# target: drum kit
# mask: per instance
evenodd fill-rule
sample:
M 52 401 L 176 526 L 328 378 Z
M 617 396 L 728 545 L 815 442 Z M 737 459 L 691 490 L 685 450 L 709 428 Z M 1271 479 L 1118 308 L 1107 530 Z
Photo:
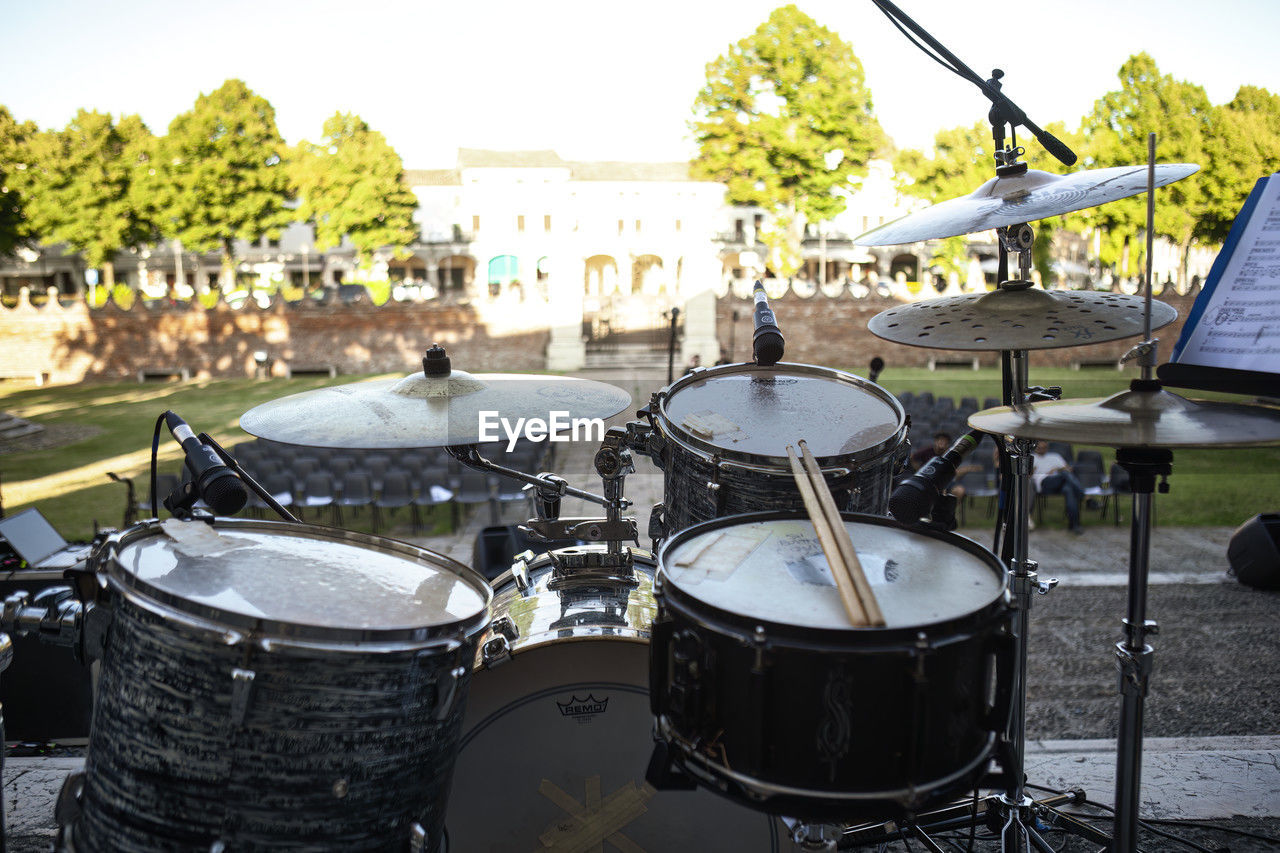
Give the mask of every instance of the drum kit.
M 419 853 L 506 851 L 836 850 L 904 839 L 941 851 L 932 833 L 985 824 L 1005 851 L 1051 850 L 1035 827 L 1048 820 L 1117 853 L 1136 850 L 1142 712 L 1152 661 L 1145 597 L 1152 494 L 1176 447 L 1249 446 L 1280 441 L 1280 412 L 1266 407 L 1191 402 L 1159 388 L 1151 332 L 1176 316 L 1165 304 L 1112 293 L 1042 291 L 1030 283 L 1031 220 L 1148 192 L 1196 171 L 1188 165 L 1102 170 L 1061 177 L 1026 169 L 1016 147 L 1000 148 L 998 176 L 970 195 L 910 215 L 860 237 L 866 246 L 997 230 L 1002 274 L 1014 255 L 1019 273 L 988 294 L 925 301 L 886 310 L 868 324 L 877 337 L 914 346 L 1001 352 L 1005 405 L 973 415 L 970 426 L 997 437 L 1007 504 L 992 551 L 920 519 L 885 515 L 909 449 L 909 422 L 898 400 L 874 382 L 834 369 L 781 362 L 781 346 L 756 349 L 756 362 L 697 369 L 653 395 L 631 423 L 607 430 L 593 458 L 603 494 L 574 487 L 559 475 L 509 469 L 480 455 L 482 415 L 610 418 L 628 406 L 630 396 L 605 383 L 564 377 L 464 373 L 433 346 L 420 374 L 292 394 L 246 412 L 240 426 L 260 438 L 298 445 L 378 449 L 443 447 L 462 464 L 524 481 L 533 500 L 530 537 L 584 543 L 520 556 L 492 584 L 468 567 L 405 542 L 297 522 L 243 520 L 190 511 L 102 535 L 67 586 L 5 601 L 0 628 L 36 635 L 100 666 L 85 769 L 68 777 L 57 807 L 60 851 L 410 850 Z M 1134 487 L 1129 603 L 1117 652 L 1122 697 L 1114 838 L 1054 810 L 1067 799 L 1032 800 L 1024 774 L 1028 633 L 1033 595 L 1049 591 L 1029 553 L 1031 446 L 1039 438 L 1115 446 Z M 1027 352 L 1135 336 L 1144 378 L 1107 400 L 1070 401 L 1029 384 Z M 803 438 L 817 466 L 808 487 L 826 485 L 884 624 L 850 622 L 819 526 L 786 451 Z M 623 488 L 638 453 L 663 472 L 663 501 L 650 517 L 654 552 L 642 548 Z M 603 517 L 561 518 L 565 497 L 600 505 Z M 265 496 L 223 450 L 225 463 Z

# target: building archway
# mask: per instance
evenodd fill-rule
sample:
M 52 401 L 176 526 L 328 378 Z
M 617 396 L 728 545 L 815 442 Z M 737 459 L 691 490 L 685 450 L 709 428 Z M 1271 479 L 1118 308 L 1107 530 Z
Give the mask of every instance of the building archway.
M 467 290 L 474 280 L 476 264 L 475 258 L 467 255 L 450 255 L 441 259 L 437 265 L 438 285 L 442 291 L 452 290 L 456 291 Z
M 903 254 L 895 255 L 891 260 L 889 274 L 890 278 L 896 279 L 899 272 L 903 273 L 907 281 L 919 281 L 920 274 L 918 257 L 912 254 Z
M 635 257 L 632 266 L 632 278 L 630 291 L 633 295 L 656 296 L 664 294 L 668 291 L 668 285 L 666 273 L 661 257 L 651 254 L 645 254 Z

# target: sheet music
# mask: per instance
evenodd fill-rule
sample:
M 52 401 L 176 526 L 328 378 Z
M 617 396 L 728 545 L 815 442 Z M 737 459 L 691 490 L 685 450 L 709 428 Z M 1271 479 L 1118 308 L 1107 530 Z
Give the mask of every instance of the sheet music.
M 1262 181 L 1261 193 L 1234 247 L 1228 239 L 1230 255 L 1218 281 L 1213 283 L 1202 311 L 1194 313 L 1190 319 L 1196 325 L 1181 344 L 1175 358 L 1180 363 L 1273 373 L 1280 373 L 1280 175 Z

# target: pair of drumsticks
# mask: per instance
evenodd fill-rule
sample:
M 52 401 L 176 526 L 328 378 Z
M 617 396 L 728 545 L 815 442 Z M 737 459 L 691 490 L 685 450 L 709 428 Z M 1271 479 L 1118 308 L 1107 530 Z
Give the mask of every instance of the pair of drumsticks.
M 804 440 L 797 442 L 804 460 L 799 459 L 791 445 L 786 448 L 793 475 L 819 539 L 848 617 L 853 626 L 885 626 L 885 621 L 849 536 L 847 528 L 839 512 L 818 464 Z

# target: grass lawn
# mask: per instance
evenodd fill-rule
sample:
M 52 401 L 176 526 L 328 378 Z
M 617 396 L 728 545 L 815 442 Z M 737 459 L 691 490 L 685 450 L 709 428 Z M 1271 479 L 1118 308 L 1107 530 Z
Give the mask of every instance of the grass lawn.
M 125 487 L 107 479 L 107 471 L 134 478 L 140 500 L 145 498 L 151 438 L 156 418 L 168 408 L 180 413 L 197 432 L 204 431 L 229 448 L 250 437 L 238 429 L 239 416 L 261 402 L 336 382 L 323 376 L 287 380 L 214 380 L 186 383 L 144 384 L 132 383 L 36 387 L 12 382 L 0 383 L 0 409 L 50 428 L 94 433 L 54 449 L 0 453 L 0 494 L 9 513 L 34 504 L 69 541 L 90 539 L 95 526 L 120 526 L 125 505 Z M 1170 494 L 1158 496 L 1160 525 L 1239 525 L 1258 513 L 1280 510 L 1280 448 L 1175 451 Z M 999 371 L 900 369 L 890 368 L 879 379 L 890 392 L 928 390 L 955 398 L 1000 396 Z M 1070 399 L 1102 397 L 1125 388 L 1137 371 L 1039 369 L 1032 365 L 1031 382 L 1042 385 L 1059 384 Z M 161 471 L 175 471 L 180 463 L 180 447 L 163 431 L 160 446 Z M 367 516 L 351 526 L 368 530 Z M 1114 459 L 1114 451 L 1100 447 L 1106 460 Z M 1060 524 L 1061 520 L 1046 514 L 1045 523 Z M 1189 392 L 1185 396 L 1201 398 L 1215 395 Z M 342 377 L 338 383 L 363 377 Z M 442 527 L 444 517 L 434 519 Z

